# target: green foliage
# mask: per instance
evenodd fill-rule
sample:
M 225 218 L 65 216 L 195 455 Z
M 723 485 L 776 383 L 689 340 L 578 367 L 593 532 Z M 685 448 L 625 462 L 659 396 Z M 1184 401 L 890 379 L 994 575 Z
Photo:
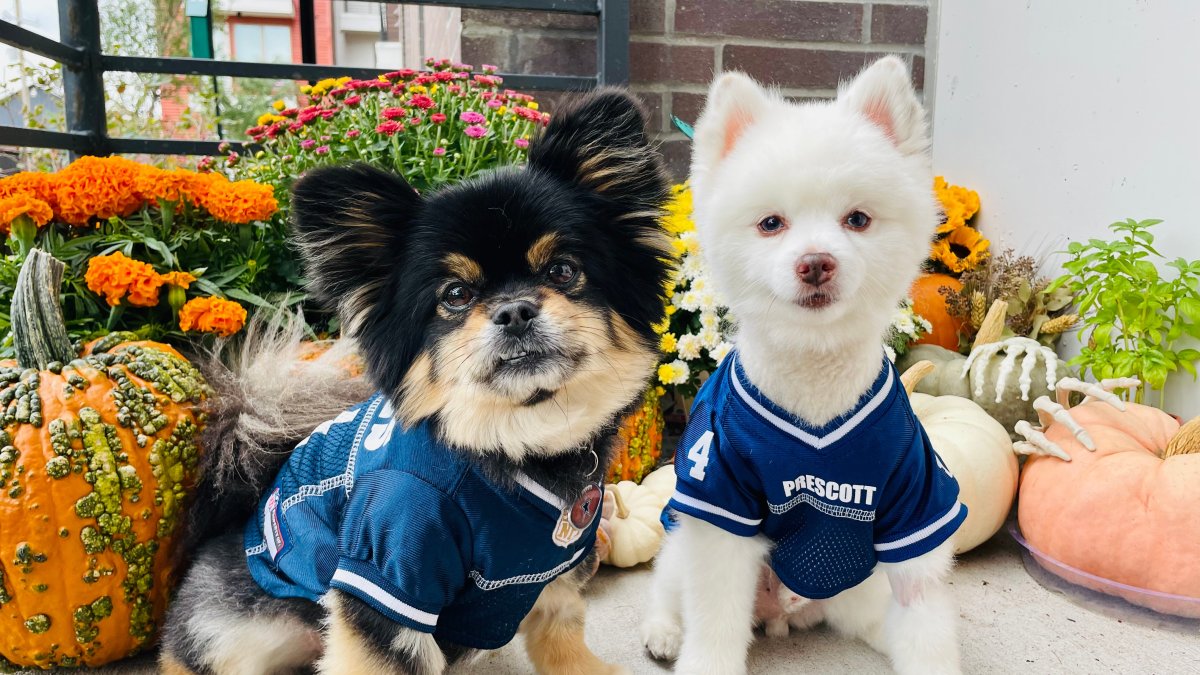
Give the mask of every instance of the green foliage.
M 1071 364 L 1080 366 L 1098 379 L 1137 377 L 1150 389 L 1161 391 L 1169 375 L 1181 369 L 1195 377 L 1200 351 L 1193 349 L 1174 350 L 1173 346 L 1182 337 L 1200 338 L 1200 262 L 1178 258 L 1165 264 L 1177 272 L 1172 279 L 1165 278 L 1153 259 L 1167 259 L 1153 247 L 1154 238 L 1149 229 L 1162 221 L 1128 219 L 1108 226 L 1119 238 L 1112 241 L 1092 239 L 1086 243 L 1072 242 L 1066 251 L 1071 257 L 1064 267 L 1068 273 L 1055 280 L 1047 290 L 1051 292 L 1064 286 L 1075 293 L 1085 326 L 1078 336 L 1088 342 Z M 1143 403 L 1144 393 L 1139 389 L 1134 400 Z

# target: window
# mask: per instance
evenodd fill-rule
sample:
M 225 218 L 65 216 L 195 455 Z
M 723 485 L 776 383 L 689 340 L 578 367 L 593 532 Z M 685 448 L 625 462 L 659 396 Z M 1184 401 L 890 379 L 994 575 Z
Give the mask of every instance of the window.
M 292 63 L 291 27 L 286 25 L 267 24 L 237 23 L 233 27 L 233 51 L 235 60 L 251 62 Z

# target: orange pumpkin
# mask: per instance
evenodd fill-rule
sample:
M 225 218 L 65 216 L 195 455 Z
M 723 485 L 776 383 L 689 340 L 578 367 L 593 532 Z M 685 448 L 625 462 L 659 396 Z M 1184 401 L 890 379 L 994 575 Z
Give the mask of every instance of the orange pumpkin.
M 609 467 L 607 482 L 616 483 L 625 480 L 639 482 L 656 468 L 662 451 L 663 433 L 665 423 L 657 387 L 651 385 L 643 396 L 642 405 L 623 420 L 618 431 L 618 439 L 613 462 Z
M 914 312 L 930 322 L 932 330 L 914 343 L 936 345 L 955 352 L 959 351 L 959 333 L 964 324 L 963 320 L 950 314 L 947 307 L 946 298 L 939 289 L 946 286 L 956 291 L 961 290 L 962 284 L 957 278 L 944 274 L 922 274 L 913 284 L 910 291 Z
M 202 420 L 199 408 L 209 391 L 200 373 L 171 347 L 117 332 L 94 342 L 77 355 L 71 349 L 56 300 L 63 264 L 35 250 L 23 266 L 13 301 L 13 331 L 19 360 L 0 364 L 0 668 L 99 665 L 129 656 L 152 643 L 174 581 L 171 563 L 176 531 L 194 478 Z
M 1018 517 L 1023 536 L 1036 551 L 1062 564 L 1045 563 L 1048 570 L 1078 584 L 1165 612 L 1200 618 L 1200 454 L 1178 454 L 1182 443 L 1184 451 L 1200 451 L 1200 438 L 1195 433 L 1197 422 L 1180 431 L 1180 424 L 1172 417 L 1154 408 L 1128 402 L 1125 413 L 1103 402 L 1091 401 L 1071 409 L 1071 416 L 1090 434 L 1098 450 L 1088 452 L 1065 424 L 1052 424 L 1044 434 L 1072 457 L 1071 463 L 1052 457 L 1032 457 L 1026 462 L 1020 483 Z M 1137 589 L 1197 599 L 1190 601 L 1142 592 Z M 1121 588 L 1105 580 L 1133 588 Z

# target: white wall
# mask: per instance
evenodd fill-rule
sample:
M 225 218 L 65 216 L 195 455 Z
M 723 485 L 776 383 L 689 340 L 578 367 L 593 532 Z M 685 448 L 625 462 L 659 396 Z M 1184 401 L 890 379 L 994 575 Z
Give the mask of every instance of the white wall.
M 1156 229 L 1156 247 L 1166 255 L 1200 259 L 1200 1 L 1191 0 L 940 0 L 934 92 L 934 167 L 951 182 L 972 187 L 982 195 L 981 227 L 995 244 L 1031 253 L 1060 250 L 1068 240 L 1107 236 L 1106 224 L 1129 217 L 1165 219 Z M 1200 385 L 1180 374 L 1167 385 L 1168 409 L 1186 417 L 1200 415 Z M 1073 348 L 1077 342 L 1071 335 L 1063 341 Z

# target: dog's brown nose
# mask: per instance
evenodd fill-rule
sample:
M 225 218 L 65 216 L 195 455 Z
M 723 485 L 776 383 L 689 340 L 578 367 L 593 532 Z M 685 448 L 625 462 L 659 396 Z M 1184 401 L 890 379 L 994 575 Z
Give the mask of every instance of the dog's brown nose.
M 803 254 L 796 268 L 798 276 L 804 283 L 816 287 L 826 284 L 836 276 L 837 264 L 835 257 L 825 253 Z

